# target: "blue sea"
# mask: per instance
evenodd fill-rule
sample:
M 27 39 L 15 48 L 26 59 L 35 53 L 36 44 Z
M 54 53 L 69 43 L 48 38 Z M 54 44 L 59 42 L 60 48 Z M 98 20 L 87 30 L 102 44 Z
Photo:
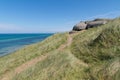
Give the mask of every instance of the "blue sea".
M 21 48 L 21 47 L 25 47 L 23 46 L 27 45 L 39 42 L 52 35 L 54 35 L 52 33 L 48 34 L 50 33 L 47 33 L 43 34 L 0 34 L 0 56 L 3 56 L 11 53 Z

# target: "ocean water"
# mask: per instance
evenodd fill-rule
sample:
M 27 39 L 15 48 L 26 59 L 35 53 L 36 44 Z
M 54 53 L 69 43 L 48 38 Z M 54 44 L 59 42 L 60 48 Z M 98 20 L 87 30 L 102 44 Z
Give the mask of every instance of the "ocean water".
M 11 53 L 17 50 L 26 45 L 32 44 L 38 42 L 39 42 L 52 35 L 54 35 L 52 33 L 48 34 L 50 33 L 46 33 L 44 34 L 0 34 L 0 56 L 3 56 Z

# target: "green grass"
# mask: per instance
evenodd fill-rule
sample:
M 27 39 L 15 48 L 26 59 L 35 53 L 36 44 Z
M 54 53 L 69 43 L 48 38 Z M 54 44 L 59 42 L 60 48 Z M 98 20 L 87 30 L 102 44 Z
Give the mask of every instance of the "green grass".
M 119 75 L 120 67 L 120 61 L 118 61 L 114 67 L 118 66 L 118 70 L 112 75 L 109 74 L 111 73 L 108 73 L 111 71 L 114 72 L 114 69 L 111 68 L 110 71 L 108 70 L 109 69 L 104 70 L 105 68 L 109 68 L 110 65 L 112 65 L 114 61 L 118 58 L 120 58 L 120 18 L 119 18 L 107 24 L 100 27 L 91 29 L 87 31 L 86 31 L 83 33 L 74 37 L 74 39 L 73 43 L 71 47 L 72 54 L 73 54 L 78 58 L 83 61 L 90 66 L 87 73 L 85 74 L 89 74 L 91 80 L 118 80 L 119 78 L 114 77 L 118 75 Z M 111 62 L 112 60 L 113 62 Z
M 50 55 L 48 57 L 27 69 L 19 74 L 14 75 L 11 80 L 119 80 L 120 78 L 120 30 L 120 18 L 118 18 L 114 20 L 105 25 L 98 27 L 89 29 L 83 32 L 79 32 L 78 34 L 74 35 L 73 36 L 73 40 L 71 45 L 66 48 L 62 51 L 56 49 L 62 44 L 66 44 L 65 43 L 67 40 L 67 34 L 69 33 L 61 34 L 57 34 L 39 43 L 28 46 L 14 53 L 4 57 L 0 58 L 0 75 L 5 73 L 5 72 L 15 68 L 23 63 L 41 55 L 45 55 L 46 52 Z
M 34 45 L 29 45 L 9 55 L 2 57 L 0 57 L 0 75 L 1 75 L 7 72 L 12 70 L 16 67 L 26 62 L 27 61 L 32 59 L 36 57 L 41 55 L 45 55 L 47 53 L 56 49 L 62 44 L 66 42 L 67 37 L 67 33 L 63 33 L 65 34 L 55 34 L 52 36 L 39 43 L 33 44 Z
M 84 74 L 81 73 L 83 73 L 83 69 L 87 66 L 85 64 L 81 62 L 68 51 L 70 50 L 66 50 L 64 51 L 54 51 L 50 53 L 51 55 L 49 57 L 33 66 L 32 67 L 17 75 L 16 74 L 14 78 L 13 76 L 13 80 L 78 80 L 83 79 Z

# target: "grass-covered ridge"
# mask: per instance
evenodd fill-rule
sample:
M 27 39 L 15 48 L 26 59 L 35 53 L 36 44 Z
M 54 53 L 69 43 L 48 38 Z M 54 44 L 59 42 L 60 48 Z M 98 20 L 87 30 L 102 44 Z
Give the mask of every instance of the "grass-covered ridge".
M 82 63 L 80 63 L 78 59 L 77 59 L 67 50 L 61 52 L 57 51 L 52 52 L 53 54 L 49 56 L 49 57 L 35 65 L 30 68 L 19 74 L 14 77 L 13 76 L 13 80 L 40 80 L 38 79 L 43 80 L 78 80 L 82 78 L 84 76 L 83 71 L 84 67 L 86 67 L 86 64 Z
M 71 50 L 72 52 L 75 56 L 89 65 L 89 67 L 86 73 L 87 74 L 89 74 L 90 79 L 93 80 L 119 80 L 120 78 L 120 46 L 120 18 L 118 18 L 107 24 L 100 27 L 91 29 L 87 31 L 86 31 L 80 35 L 75 36 L 74 39 L 73 43 L 71 47 Z
M 119 80 L 120 78 L 120 29 L 120 18 L 118 18 L 114 20 L 105 25 L 79 32 L 72 35 L 71 34 L 72 39 L 72 43 L 68 46 L 61 50 L 58 49 L 59 47 L 67 42 L 68 33 L 60 34 L 56 34 L 45 40 L 40 43 L 34 44 L 26 47 L 10 55 L 0 58 L 0 77 L 2 77 L 1 75 L 13 70 L 18 66 L 39 56 L 48 54 L 47 58 L 44 59 L 40 61 L 36 64 L 19 73 L 20 74 L 15 74 L 8 80 Z
M 0 75 L 4 74 L 9 71 L 10 71 L 16 67 L 26 62 L 27 61 L 28 61 L 38 56 L 43 55 L 44 55 L 49 52 L 54 50 L 60 46 L 62 44 L 66 42 L 66 34 L 68 33 L 63 33 L 65 34 L 55 34 L 52 36 L 39 43 L 33 44 L 25 47 L 11 54 L 0 58 Z

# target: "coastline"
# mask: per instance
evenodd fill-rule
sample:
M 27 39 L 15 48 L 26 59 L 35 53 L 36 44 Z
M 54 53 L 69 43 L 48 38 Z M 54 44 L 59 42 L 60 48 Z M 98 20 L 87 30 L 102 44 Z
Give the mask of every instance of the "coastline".
M 22 37 L 12 38 L 8 39 L 10 38 L 6 39 L 2 39 L 2 38 L 1 36 L 0 44 L 1 42 L 0 49 L 0 57 L 5 56 L 9 54 L 13 53 L 20 49 L 26 47 L 24 46 L 28 46 L 34 44 L 35 44 L 42 41 L 48 37 L 54 34 L 50 33 L 43 33 L 45 34 L 41 33 L 40 34 L 0 34 L 1 35 L 5 35 L 5 36 L 8 35 L 9 38 L 9 35 L 14 37 L 15 36 L 22 35 Z M 32 36 L 23 36 L 25 35 L 34 35 Z M 8 38 L 6 37 L 5 37 L 3 36 L 3 38 Z

